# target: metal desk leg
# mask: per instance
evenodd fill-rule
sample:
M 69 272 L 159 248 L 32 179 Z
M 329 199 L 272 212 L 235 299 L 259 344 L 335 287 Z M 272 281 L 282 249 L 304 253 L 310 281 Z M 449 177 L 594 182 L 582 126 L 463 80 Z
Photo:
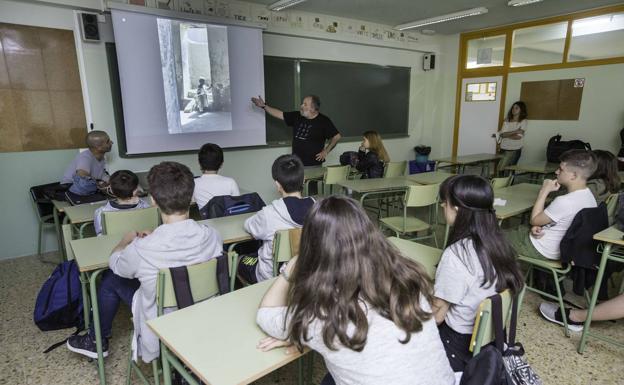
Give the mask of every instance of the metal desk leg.
M 166 347 L 162 350 L 163 360 L 163 370 L 165 378 L 165 385 L 171 385 L 171 373 L 169 365 L 173 366 L 176 371 L 178 371 L 187 382 L 192 385 L 200 385 L 198 381 L 191 375 L 174 355 L 170 353 Z
M 106 385 L 105 375 L 104 360 L 102 349 L 102 339 L 100 325 L 100 321 L 97 294 L 97 279 L 98 275 L 107 269 L 101 269 L 93 272 L 90 276 L 90 292 L 93 317 L 93 324 L 96 340 L 96 348 L 98 357 L 97 362 L 98 373 L 100 381 L 100 385 Z
M 64 247 L 63 237 L 61 227 L 59 212 L 55 205 L 53 209 L 53 215 L 56 233 L 57 237 L 58 247 L 60 253 L 63 261 L 66 261 L 66 253 Z
M 234 251 L 234 247 L 239 243 L 232 243 L 228 248 L 228 257 L 231 259 L 229 260 L 230 266 L 230 291 L 234 291 L 238 264 L 238 254 Z
M 600 284 L 602 280 L 612 245 L 608 243 L 606 243 L 603 250 L 599 267 L 591 298 L 587 312 L 587 314 L 583 329 L 583 333 L 577 351 L 582 354 L 585 348 L 590 327 L 593 313 L 597 300 L 598 295 L 600 290 Z
M 80 272 L 80 279 L 81 287 L 83 302 L 83 307 L 84 325 L 86 330 L 88 330 L 90 325 L 90 299 L 88 289 L 89 278 L 86 273 Z

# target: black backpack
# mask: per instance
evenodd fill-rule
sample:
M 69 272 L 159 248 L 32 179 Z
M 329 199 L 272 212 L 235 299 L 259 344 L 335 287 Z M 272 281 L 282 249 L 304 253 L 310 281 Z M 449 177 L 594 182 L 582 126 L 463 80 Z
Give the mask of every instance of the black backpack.
M 344 166 L 345 165 L 350 165 L 351 167 L 355 167 L 358 161 L 358 153 L 354 151 L 346 151 L 340 155 L 339 160 L 340 164 Z
M 199 211 L 202 219 L 209 219 L 254 212 L 261 210 L 266 205 L 262 199 L 256 192 L 237 196 L 233 196 L 227 195 L 214 197 L 203 207 Z
M 580 140 L 562 141 L 561 139 L 561 135 L 558 134 L 550 138 L 547 147 L 547 161 L 551 163 L 560 163 L 560 156 L 565 152 L 572 149 L 580 149 L 591 150 L 591 145 L 588 143 Z

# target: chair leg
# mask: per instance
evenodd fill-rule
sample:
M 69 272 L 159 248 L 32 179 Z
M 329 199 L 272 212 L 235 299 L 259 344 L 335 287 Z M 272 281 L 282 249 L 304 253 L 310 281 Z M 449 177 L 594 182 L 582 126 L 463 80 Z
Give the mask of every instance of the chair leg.
M 42 251 L 43 235 L 43 231 L 44 227 L 42 222 L 40 222 L 39 224 L 39 228 L 38 247 L 38 256 L 41 256 Z
M 159 372 L 158 363 L 158 359 L 154 359 L 152 362 L 152 366 L 154 379 L 154 384 L 156 385 L 160 385 Z
M 570 337 L 569 331 L 567 325 L 567 318 L 565 314 L 565 310 L 564 306 L 563 297 L 561 293 L 560 282 L 558 278 L 557 272 L 553 270 L 551 270 L 551 271 L 553 275 L 555 286 L 557 293 L 557 297 L 564 325 L 564 333 L 566 337 Z

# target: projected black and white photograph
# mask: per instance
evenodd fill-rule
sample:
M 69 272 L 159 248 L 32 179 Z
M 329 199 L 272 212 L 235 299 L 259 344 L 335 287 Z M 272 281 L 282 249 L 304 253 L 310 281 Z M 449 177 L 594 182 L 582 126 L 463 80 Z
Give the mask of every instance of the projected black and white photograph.
M 232 130 L 229 62 L 228 53 L 227 27 L 158 18 L 158 30 L 168 128 L 169 134 L 221 131 Z

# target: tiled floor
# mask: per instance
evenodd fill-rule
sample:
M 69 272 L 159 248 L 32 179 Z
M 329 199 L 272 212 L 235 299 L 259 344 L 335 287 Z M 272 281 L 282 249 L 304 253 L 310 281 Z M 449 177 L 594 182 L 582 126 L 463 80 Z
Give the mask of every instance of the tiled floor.
M 48 346 L 67 337 L 71 331 L 40 332 L 32 321 L 32 312 L 37 293 L 42 283 L 53 269 L 54 265 L 41 263 L 36 257 L 24 257 L 0 262 L 0 307 L 1 311 L 0 336 L 0 384 L 20 385 L 25 384 L 47 385 L 56 384 L 94 384 L 98 382 L 95 364 L 61 347 L 48 354 L 42 353 Z M 580 335 L 574 335 L 570 338 L 564 337 L 562 329 L 541 319 L 536 310 L 540 299 L 529 292 L 525 298 L 519 321 L 518 340 L 524 344 L 529 361 L 546 384 L 587 385 L 624 385 L 624 350 L 591 338 L 584 355 L 580 355 L 575 351 Z M 110 347 L 110 354 L 106 362 L 107 382 L 113 385 L 125 383 L 130 325 L 128 308 L 122 308 L 116 319 L 113 338 Z M 296 384 L 296 366 L 289 365 L 260 380 L 256 384 Z M 594 328 L 624 340 L 624 321 L 596 324 Z M 314 383 L 318 384 L 324 373 L 324 368 L 320 359 L 315 359 Z M 135 377 L 134 383 L 140 383 Z M 46 257 L 52 259 L 53 255 Z

